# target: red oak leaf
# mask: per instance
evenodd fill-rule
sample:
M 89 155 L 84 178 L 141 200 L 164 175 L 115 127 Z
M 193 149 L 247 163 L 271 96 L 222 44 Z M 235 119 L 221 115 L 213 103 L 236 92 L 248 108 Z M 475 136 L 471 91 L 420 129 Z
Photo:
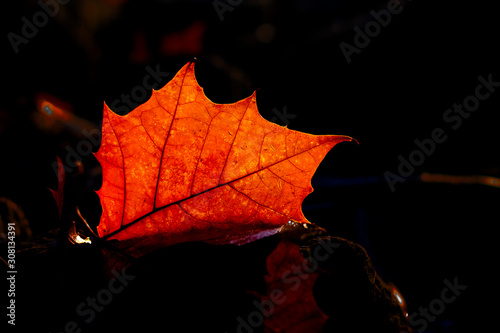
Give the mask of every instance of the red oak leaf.
M 281 241 L 276 248 L 267 258 L 267 269 L 268 273 L 265 277 L 267 288 L 267 295 L 261 297 L 264 320 L 265 333 L 301 333 L 305 332 L 312 333 L 321 332 L 328 316 L 321 311 L 314 298 L 313 287 L 318 275 L 313 266 L 301 254 L 297 245 L 288 241 Z
M 185 241 L 207 241 L 213 243 L 245 243 L 274 233 L 289 220 L 308 223 L 301 210 L 302 201 L 312 190 L 310 179 L 328 151 L 339 142 L 353 140 L 349 137 L 333 135 L 313 135 L 292 130 L 272 123 L 261 117 L 257 109 L 255 94 L 233 104 L 215 104 L 207 98 L 195 78 L 193 61 L 183 67 L 169 83 L 159 90 L 154 90 L 150 99 L 125 116 L 119 116 L 104 105 L 101 147 L 95 155 L 102 166 L 103 184 L 98 193 L 103 210 L 98 230 L 99 236 L 107 240 L 118 240 L 118 247 L 125 249 L 135 257 L 161 247 Z

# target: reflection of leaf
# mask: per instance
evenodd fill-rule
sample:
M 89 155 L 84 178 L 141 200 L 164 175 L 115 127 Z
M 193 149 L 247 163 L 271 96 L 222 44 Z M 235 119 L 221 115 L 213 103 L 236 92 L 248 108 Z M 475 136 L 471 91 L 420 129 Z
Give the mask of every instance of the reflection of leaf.
M 289 220 L 308 223 L 301 210 L 301 202 L 312 190 L 310 180 L 319 164 L 329 150 L 339 142 L 353 140 L 346 136 L 307 134 L 276 125 L 262 118 L 257 109 L 255 94 L 233 104 L 215 104 L 208 99 L 195 79 L 193 63 L 187 63 L 165 87 L 153 93 L 152 98 L 125 116 L 118 116 L 105 105 L 102 132 L 102 144 L 96 155 L 103 169 L 103 186 L 98 192 L 103 210 L 98 230 L 100 237 L 119 241 L 119 247 L 128 249 L 131 254 L 137 256 L 166 245 L 187 241 L 201 240 L 216 243 L 245 243 L 275 232 Z
M 267 258 L 267 269 L 268 273 L 265 277 L 267 288 L 267 295 L 261 297 L 262 308 L 268 313 L 263 313 L 264 319 L 265 332 L 298 333 L 308 332 L 310 333 L 321 332 L 328 316 L 321 311 L 314 298 L 313 287 L 318 275 L 313 267 L 301 254 L 297 245 L 288 241 L 281 241 L 276 248 Z

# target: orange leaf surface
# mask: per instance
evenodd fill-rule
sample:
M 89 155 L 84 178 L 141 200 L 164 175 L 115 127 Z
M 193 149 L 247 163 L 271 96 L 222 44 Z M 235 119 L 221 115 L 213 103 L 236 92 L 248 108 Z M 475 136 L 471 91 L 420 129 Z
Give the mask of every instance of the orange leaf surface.
M 98 193 L 103 210 L 98 230 L 99 236 L 108 240 L 119 240 L 118 246 L 137 256 L 167 245 L 187 241 L 207 241 L 213 243 L 245 243 L 273 233 L 290 220 L 308 223 L 301 210 L 302 201 L 312 190 L 310 179 L 327 152 L 339 142 L 353 140 L 346 136 L 306 134 L 277 125 L 262 118 L 257 109 L 255 94 L 233 104 L 215 104 L 207 98 L 195 78 L 193 61 L 183 67 L 169 83 L 159 90 L 154 90 L 150 99 L 125 116 L 119 116 L 104 105 L 101 147 L 95 155 L 102 166 L 103 182 Z

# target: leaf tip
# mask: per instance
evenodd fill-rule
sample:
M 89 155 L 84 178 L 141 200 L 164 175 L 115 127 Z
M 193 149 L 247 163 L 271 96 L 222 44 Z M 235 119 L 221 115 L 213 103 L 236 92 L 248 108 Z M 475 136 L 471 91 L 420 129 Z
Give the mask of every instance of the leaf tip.
M 352 137 L 344 135 L 332 135 L 332 140 L 334 140 L 337 145 L 337 143 L 346 142 L 352 142 L 352 141 L 356 142 L 357 145 L 359 145 L 359 141 L 356 139 Z
M 349 141 L 353 141 L 356 142 L 357 145 L 360 145 L 359 141 L 357 139 L 350 137 L 349 136 Z

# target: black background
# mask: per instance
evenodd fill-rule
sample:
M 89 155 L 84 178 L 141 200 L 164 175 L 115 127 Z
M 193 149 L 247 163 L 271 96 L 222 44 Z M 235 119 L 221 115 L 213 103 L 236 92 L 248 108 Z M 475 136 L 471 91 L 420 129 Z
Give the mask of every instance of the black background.
M 297 116 L 289 122 L 289 128 L 315 134 L 340 134 L 355 137 L 360 143 L 343 143 L 333 149 L 320 166 L 312 182 L 315 192 L 304 201 L 304 213 L 310 221 L 324 227 L 333 235 L 347 238 L 365 246 L 382 278 L 395 283 L 407 299 L 410 314 L 440 296 L 444 279 L 455 279 L 469 287 L 428 327 L 428 332 L 455 332 L 486 331 L 495 327 L 499 290 L 496 274 L 497 255 L 496 240 L 500 189 L 481 185 L 430 184 L 419 181 L 419 173 L 428 172 L 455 175 L 500 175 L 498 116 L 499 92 L 492 94 L 456 131 L 443 121 L 445 111 L 474 93 L 480 75 L 500 81 L 498 38 L 500 21 L 492 3 L 412 1 L 404 3 L 402 9 L 348 64 L 339 46 L 342 41 L 354 45 L 355 25 L 361 28 L 374 18 L 368 13 L 386 8 L 387 2 L 378 1 L 245 1 L 226 13 L 222 22 L 210 1 L 115 1 L 84 1 L 72 0 L 15 54 L 7 36 L 9 32 L 20 34 L 23 15 L 30 19 L 40 9 L 34 0 L 3 3 L 0 120 L 0 195 L 9 197 L 23 207 L 35 235 L 57 227 L 57 211 L 47 187 L 56 187 L 56 177 L 51 167 L 56 155 L 64 156 L 64 146 L 77 144 L 78 140 L 67 131 L 52 135 L 37 128 L 30 119 L 35 112 L 34 95 L 44 91 L 69 103 L 77 116 L 98 124 L 102 116 L 103 101 L 109 103 L 142 83 L 147 65 L 171 73 L 162 86 L 188 61 L 196 56 L 196 75 L 207 96 L 214 102 L 227 103 L 242 99 L 258 89 L 257 101 L 261 115 L 271 121 L 274 107 Z M 383 176 L 386 171 L 397 173 L 399 155 L 406 157 L 416 148 L 414 140 L 428 138 L 437 126 L 445 130 L 447 138 L 406 181 L 391 191 Z M 162 38 L 190 27 L 195 22 L 202 22 L 200 43 L 192 43 L 198 50 L 174 54 L 161 51 Z M 98 197 L 91 191 L 99 188 L 99 177 L 88 177 L 82 207 L 92 225 L 97 225 L 100 212 Z M 262 42 L 257 33 L 264 23 L 274 28 L 274 35 Z M 97 161 L 89 155 L 83 162 L 88 169 L 99 167 Z M 112 8 L 113 15 L 107 17 L 103 8 Z

